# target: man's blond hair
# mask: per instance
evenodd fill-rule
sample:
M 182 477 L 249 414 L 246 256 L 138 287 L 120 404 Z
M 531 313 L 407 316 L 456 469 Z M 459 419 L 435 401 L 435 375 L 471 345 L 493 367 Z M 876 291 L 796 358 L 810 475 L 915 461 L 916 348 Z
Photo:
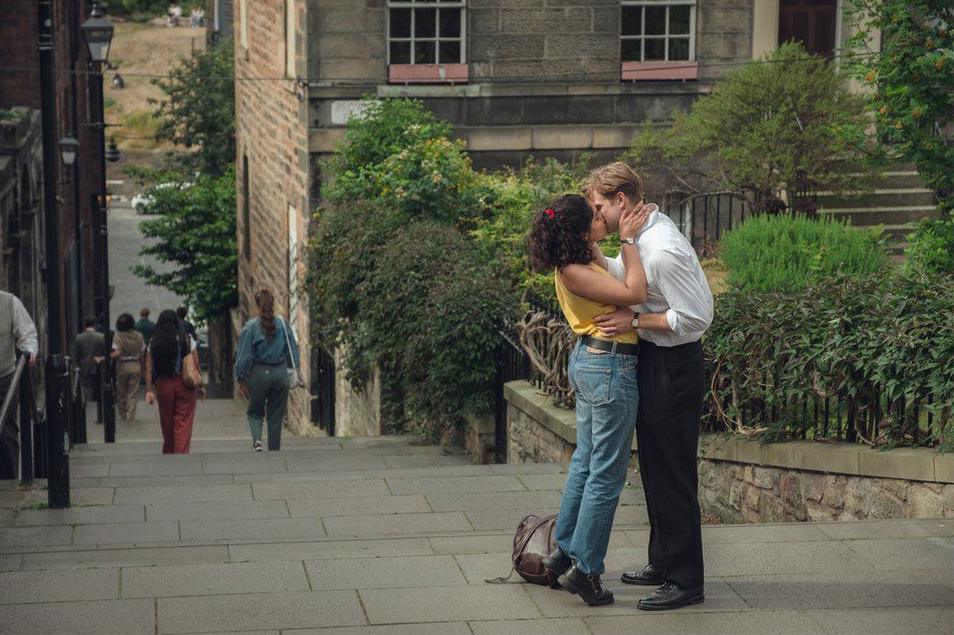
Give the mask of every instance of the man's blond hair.
M 641 201 L 644 193 L 642 178 L 630 167 L 623 162 L 615 162 L 597 168 L 591 171 L 584 185 L 584 193 L 586 197 L 590 198 L 597 193 L 607 198 L 613 197 L 616 193 L 621 192 L 632 201 L 637 202 Z

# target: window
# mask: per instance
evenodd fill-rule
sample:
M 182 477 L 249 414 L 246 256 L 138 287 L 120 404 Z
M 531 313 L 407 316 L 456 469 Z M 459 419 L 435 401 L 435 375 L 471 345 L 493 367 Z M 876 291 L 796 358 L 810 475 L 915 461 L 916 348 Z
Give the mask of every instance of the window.
M 690 61 L 695 59 L 695 3 L 682 0 L 646 0 L 634 1 L 624 0 L 621 9 L 621 61 L 626 62 L 651 62 Z
M 465 56 L 465 3 L 461 0 L 403 0 L 388 2 L 388 27 L 389 65 L 454 64 L 463 64 Z
M 243 235 L 243 250 L 246 260 L 251 260 L 251 239 L 250 216 L 250 188 L 249 165 L 247 156 L 243 154 L 242 167 L 242 192 L 243 196 L 242 205 L 242 217 L 243 225 L 242 229 Z

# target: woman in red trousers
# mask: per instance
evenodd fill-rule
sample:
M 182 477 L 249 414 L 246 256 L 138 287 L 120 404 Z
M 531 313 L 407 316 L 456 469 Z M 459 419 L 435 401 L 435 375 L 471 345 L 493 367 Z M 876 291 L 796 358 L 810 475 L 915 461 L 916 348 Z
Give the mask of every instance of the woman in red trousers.
M 185 332 L 175 312 L 171 310 L 165 310 L 159 316 L 147 350 L 145 364 L 146 402 L 151 405 L 158 403 L 163 442 L 163 453 L 189 453 L 197 396 L 204 396 L 204 389 L 201 384 L 195 387 L 188 386 L 182 376 L 182 365 L 190 356 L 197 370 L 198 366 L 197 344 Z

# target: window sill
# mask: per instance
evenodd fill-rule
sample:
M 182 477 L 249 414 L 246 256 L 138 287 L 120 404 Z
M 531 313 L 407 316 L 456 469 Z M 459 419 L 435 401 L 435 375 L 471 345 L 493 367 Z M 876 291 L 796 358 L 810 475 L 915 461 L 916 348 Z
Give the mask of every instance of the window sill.
M 698 80 L 698 61 L 675 61 L 673 62 L 621 62 L 621 79 L 625 81 Z
M 468 79 L 468 64 L 390 64 L 389 69 L 389 83 L 403 84 L 438 83 L 466 83 Z

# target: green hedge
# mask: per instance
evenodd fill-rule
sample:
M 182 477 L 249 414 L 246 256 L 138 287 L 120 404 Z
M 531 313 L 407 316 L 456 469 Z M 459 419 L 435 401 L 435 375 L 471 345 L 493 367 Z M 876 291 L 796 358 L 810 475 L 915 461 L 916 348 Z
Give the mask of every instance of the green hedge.
M 747 220 L 737 228 L 725 234 L 719 245 L 718 254 L 729 269 L 728 283 L 735 288 L 758 292 L 783 291 L 798 291 L 831 276 L 842 275 L 867 275 L 885 270 L 888 260 L 877 230 L 854 229 L 844 224 L 825 216 L 813 219 L 802 216 L 778 215 L 760 215 Z
M 848 408 L 853 408 L 859 417 L 858 435 L 881 447 L 912 443 L 914 429 L 912 404 L 920 404 L 920 442 L 954 449 L 954 306 L 954 277 L 916 272 L 909 274 L 882 272 L 822 281 L 795 293 L 759 293 L 737 288 L 717 297 L 715 318 L 703 341 L 712 374 L 712 418 L 717 422 L 754 429 L 763 423 L 750 415 L 749 408 L 759 409 L 764 401 L 767 410 L 776 414 L 761 435 L 766 439 L 822 436 L 822 430 L 812 428 L 812 400 L 831 396 L 845 399 L 842 421 L 835 421 L 835 406 L 831 410 L 833 431 L 844 424 Z M 936 417 L 929 431 L 926 418 L 929 411 Z
M 941 219 L 925 219 L 919 224 L 917 230 L 909 237 L 909 245 L 905 252 L 907 259 L 906 263 L 908 269 L 920 269 L 930 272 L 954 274 L 954 218 L 949 217 Z

